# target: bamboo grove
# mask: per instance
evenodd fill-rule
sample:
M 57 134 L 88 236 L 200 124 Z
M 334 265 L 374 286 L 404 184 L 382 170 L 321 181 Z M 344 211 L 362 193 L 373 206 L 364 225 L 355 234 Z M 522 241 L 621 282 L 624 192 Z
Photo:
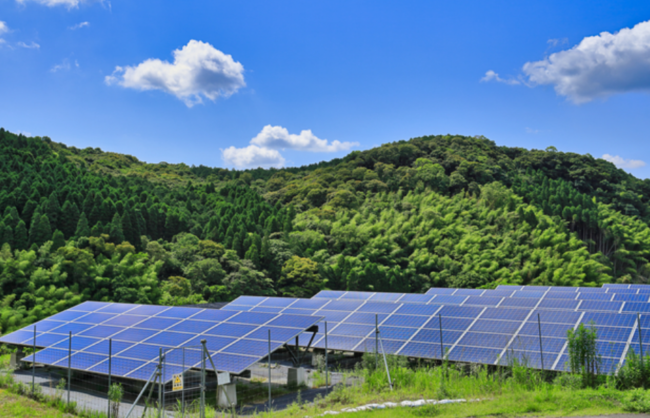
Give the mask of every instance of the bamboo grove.
M 0 332 L 7 332 L 88 299 L 172 305 L 227 301 L 243 294 L 309 297 L 323 288 L 361 290 L 419 292 L 431 287 L 493 287 L 499 284 L 536 284 L 595 286 L 608 282 L 645 283 L 650 275 L 649 180 L 640 180 L 592 156 L 558 152 L 553 146 L 543 150 L 499 147 L 485 137 L 433 136 L 400 141 L 331 161 L 298 168 L 238 171 L 181 164 L 146 164 L 131 156 L 87 148 L 82 150 L 39 137 L 30 138 L 0 130 Z

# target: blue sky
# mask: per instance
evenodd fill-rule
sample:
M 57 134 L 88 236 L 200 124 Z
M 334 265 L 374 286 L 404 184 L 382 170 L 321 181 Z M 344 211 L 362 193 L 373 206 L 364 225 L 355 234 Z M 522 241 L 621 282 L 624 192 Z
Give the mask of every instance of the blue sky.
M 429 134 L 484 135 L 501 145 L 543 149 L 552 144 L 561 150 L 607 157 L 640 178 L 650 177 L 649 107 L 650 101 L 650 22 L 650 2 L 522 1 L 393 2 L 379 1 L 172 2 L 168 1 L 0 0 L 0 125 L 11 131 L 43 136 L 81 148 L 90 146 L 133 155 L 144 161 L 217 166 L 296 166 L 343 156 L 353 149 L 368 149 L 383 143 Z

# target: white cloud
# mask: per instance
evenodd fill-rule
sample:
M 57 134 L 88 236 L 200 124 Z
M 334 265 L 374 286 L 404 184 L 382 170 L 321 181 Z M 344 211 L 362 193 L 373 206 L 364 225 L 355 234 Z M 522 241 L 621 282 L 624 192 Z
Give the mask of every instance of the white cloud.
M 89 27 L 90 25 L 91 24 L 87 21 L 85 21 L 69 27 L 68 29 L 71 30 L 76 30 L 85 27 Z
M 634 169 L 646 166 L 646 164 L 644 161 L 640 160 L 625 159 L 617 155 L 613 156 L 609 154 L 604 154 L 601 158 L 614 164 L 619 168 L 628 169 Z
M 574 103 L 582 103 L 620 93 L 650 91 L 650 21 L 637 24 L 632 28 L 625 28 L 616 33 L 603 32 L 596 36 L 586 37 L 577 45 L 570 49 L 554 53 L 542 60 L 524 64 L 523 70 L 532 85 L 553 85 L 557 94 L 568 97 Z
M 50 72 L 55 73 L 59 71 L 66 71 L 70 70 L 71 67 L 69 61 L 65 58 L 61 63 L 54 66 L 50 69 Z
M 226 55 L 208 43 L 192 40 L 182 48 L 173 51 L 174 59 L 173 63 L 156 59 L 148 59 L 136 66 L 117 67 L 112 75 L 105 78 L 107 84 L 117 84 L 123 87 L 139 90 L 160 90 L 173 95 L 181 100 L 189 107 L 202 102 L 204 98 L 214 101 L 220 96 L 227 97 L 233 94 L 246 85 L 243 74 L 244 68 L 242 64 L 233 60 L 232 55 Z
M 236 148 L 232 146 L 222 151 L 222 159 L 228 164 L 233 165 L 237 168 L 275 167 L 279 168 L 283 166 L 286 161 L 278 151 L 253 145 L 250 145 L 244 148 Z
M 0 21 L 0 34 L 3 34 L 9 32 L 9 29 L 5 21 Z
M 357 142 L 341 142 L 337 140 L 330 142 L 328 140 L 319 138 L 314 135 L 311 130 L 304 130 L 298 135 L 289 133 L 287 129 L 280 126 L 276 126 L 266 125 L 259 134 L 250 141 L 251 144 L 270 149 L 290 149 L 302 151 L 319 152 L 334 152 L 347 150 L 360 144 Z
M 484 82 L 488 82 L 493 81 L 506 84 L 513 85 L 517 85 L 522 83 L 519 80 L 511 78 L 505 79 L 501 78 L 498 73 L 497 73 L 492 70 L 488 70 L 485 74 L 485 76 L 479 81 Z
M 67 7 L 69 9 L 76 8 L 86 0 L 17 0 L 17 2 L 23 4 L 28 1 L 32 1 L 36 3 L 50 7 L 63 6 Z
M 16 44 L 20 47 L 30 49 L 39 49 L 40 47 L 40 45 L 32 41 L 28 44 L 24 42 L 19 42 Z

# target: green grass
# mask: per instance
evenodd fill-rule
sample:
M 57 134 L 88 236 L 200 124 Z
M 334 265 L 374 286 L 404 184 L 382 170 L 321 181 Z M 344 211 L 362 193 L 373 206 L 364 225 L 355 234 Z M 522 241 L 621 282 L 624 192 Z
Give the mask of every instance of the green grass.
M 25 418 L 29 417 L 48 418 L 72 418 L 73 415 L 62 412 L 55 408 L 20 395 L 13 394 L 3 389 L 0 389 L 0 418 Z

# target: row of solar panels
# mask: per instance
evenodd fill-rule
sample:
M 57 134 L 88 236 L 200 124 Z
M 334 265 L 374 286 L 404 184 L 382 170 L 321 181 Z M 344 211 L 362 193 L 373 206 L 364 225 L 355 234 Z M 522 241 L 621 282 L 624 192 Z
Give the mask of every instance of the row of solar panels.
M 313 298 L 322 298 L 344 300 L 359 300 L 393 302 L 414 303 L 440 305 L 478 306 L 499 307 L 529 308 L 538 307 L 548 309 L 560 309 L 565 310 L 646 313 L 650 312 L 650 304 L 647 300 L 650 296 L 609 293 L 591 293 L 536 291 L 516 291 L 500 289 L 492 290 L 435 288 L 430 290 L 427 294 L 412 294 L 334 291 L 321 291 Z
M 42 363 L 67 368 L 69 360 L 73 369 L 106 374 L 108 370 L 109 339 L 112 340 L 111 355 L 111 371 L 113 375 L 142 380 L 148 379 L 158 363 L 161 348 L 166 351 L 176 347 L 199 347 L 201 340 L 206 339 L 208 351 L 219 371 L 241 373 L 269 353 L 268 335 L 271 330 L 271 351 L 275 350 L 322 319 L 317 316 L 303 316 L 287 314 L 225 311 L 206 309 L 92 302 L 85 302 L 79 305 L 0 338 L 0 342 L 24 346 L 35 346 L 45 349 L 25 358 L 24 361 Z M 195 350 L 195 355 L 191 355 L 183 361 L 180 357 L 166 359 L 166 377 L 198 365 L 200 361 L 200 350 Z M 34 342 L 34 326 L 37 331 Z M 71 347 L 72 356 L 67 356 Z
M 524 308 L 485 306 L 430 305 L 403 302 L 404 298 L 398 294 L 368 294 L 383 297 L 393 295 L 396 301 L 376 301 L 369 297 L 359 299 L 359 292 L 346 299 L 341 297 L 342 292 L 320 292 L 311 300 L 286 298 L 241 297 L 222 309 L 229 310 L 242 310 L 252 312 L 272 312 L 310 314 L 324 317 L 328 322 L 328 348 L 347 351 L 370 352 L 375 350 L 375 320 L 378 320 L 384 351 L 412 357 L 441 359 L 441 333 L 444 350 L 451 360 L 492 364 L 507 364 L 512 357 L 523 358 L 533 367 L 541 367 L 539 327 L 537 323 L 538 313 L 541 321 L 542 347 L 544 355 L 544 369 L 563 370 L 567 361 L 566 342 L 567 330 L 582 324 L 594 323 L 598 331 L 598 348 L 603 358 L 603 372 L 608 372 L 621 363 L 630 347 L 640 353 L 639 335 L 636 315 L 624 313 L 590 312 L 547 309 L 535 305 Z M 314 341 L 314 347 L 325 348 L 325 337 L 320 333 Z M 650 326 L 650 317 L 642 316 L 641 328 Z M 643 344 L 650 343 L 650 337 L 643 333 Z M 309 339 L 301 337 L 300 344 L 306 346 Z M 337 299 L 326 299 L 327 295 Z

